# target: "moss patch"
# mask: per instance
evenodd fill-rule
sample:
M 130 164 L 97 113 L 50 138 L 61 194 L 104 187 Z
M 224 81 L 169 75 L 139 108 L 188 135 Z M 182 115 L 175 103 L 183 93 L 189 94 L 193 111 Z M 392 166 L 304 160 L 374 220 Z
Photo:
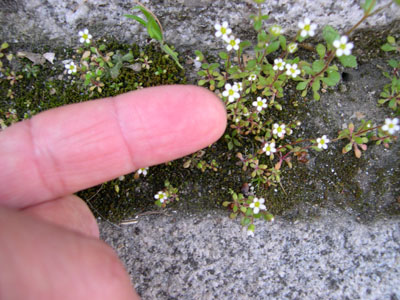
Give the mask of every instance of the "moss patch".
M 134 179 L 133 174 L 126 175 L 124 180 L 116 179 L 98 186 L 82 191 L 77 195 L 87 200 L 95 213 L 113 222 L 118 222 L 148 210 L 156 210 L 154 203 L 154 195 L 163 188 L 165 179 L 169 180 L 171 185 L 179 189 L 181 201 L 171 204 L 169 208 L 189 212 L 193 212 L 214 209 L 222 209 L 221 203 L 230 199 L 229 189 L 240 192 L 242 185 L 251 182 L 250 172 L 243 172 L 235 156 L 236 152 L 251 153 L 258 147 L 252 139 L 245 137 L 240 140 L 244 146 L 227 151 L 226 141 L 222 139 L 207 149 L 201 159 L 193 155 L 191 167 L 183 167 L 190 157 L 185 158 L 150 168 L 148 176 Z M 343 156 L 340 152 L 342 144 L 331 145 L 328 152 L 310 154 L 308 164 L 293 162 L 293 169 L 284 168 L 282 179 L 283 190 L 280 186 L 266 188 L 263 184 L 255 188 L 258 196 L 266 197 L 269 210 L 274 214 L 290 216 L 312 215 L 315 207 L 335 206 L 356 211 L 360 215 L 369 216 L 380 214 L 400 214 L 400 206 L 395 197 L 398 191 L 393 189 L 388 192 L 388 187 L 398 186 L 400 172 L 398 168 L 389 174 L 385 173 L 385 168 L 375 168 L 375 196 L 392 198 L 382 206 L 378 199 L 374 202 L 368 196 L 358 177 L 368 165 L 370 157 L 356 158 L 350 154 Z M 38 66 L 36 77 L 22 70 L 31 64 L 27 59 L 19 60 L 9 67 L 24 77 L 12 85 L 4 76 L 0 81 L 0 119 L 11 121 L 9 110 L 16 110 L 15 117 L 19 120 L 51 108 L 108 96 L 113 96 L 142 87 L 186 82 L 185 74 L 169 59 L 151 44 L 143 50 L 135 45 L 121 44 L 112 40 L 107 46 L 109 50 L 131 51 L 136 59 L 142 50 L 153 62 L 149 68 L 136 72 L 128 68 L 122 68 L 118 78 L 104 81 L 105 85 L 101 94 L 96 91 L 92 94 L 84 90 L 79 82 L 66 81 L 63 64 Z M 336 118 L 326 112 L 324 95 L 319 104 L 300 97 L 293 86 L 285 88 L 287 92 L 284 98 L 277 101 L 285 108 L 281 111 L 272 109 L 266 119 L 280 120 L 287 123 L 297 119 L 303 123 L 302 129 L 294 133 L 293 140 L 297 137 L 314 137 L 319 130 L 314 121 L 317 117 L 324 124 L 326 133 L 333 134 L 339 129 Z M 53 49 L 58 60 L 69 58 L 74 55 L 73 49 Z M 210 169 L 202 171 L 196 166 L 200 162 L 211 164 L 214 160 L 217 171 Z M 360 100 L 348 94 L 345 101 L 357 106 Z M 327 90 L 327 95 L 334 95 L 341 92 L 339 88 Z M 166 74 L 154 75 L 160 67 L 167 70 Z M 51 49 L 34 49 L 30 51 L 42 53 Z M 13 90 L 14 98 L 10 99 L 7 94 L 9 89 Z M 392 160 L 398 167 L 399 157 Z M 368 52 L 375 53 L 369 47 Z

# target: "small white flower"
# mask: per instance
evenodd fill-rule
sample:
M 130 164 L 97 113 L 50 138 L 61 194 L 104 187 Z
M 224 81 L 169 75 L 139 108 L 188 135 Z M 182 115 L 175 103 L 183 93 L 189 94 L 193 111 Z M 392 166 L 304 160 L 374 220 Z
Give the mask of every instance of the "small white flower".
M 264 198 L 254 198 L 252 203 L 248 206 L 251 208 L 253 208 L 253 212 L 254 214 L 258 214 L 260 211 L 261 210 L 266 210 L 266 206 L 262 203 L 266 202 Z
M 73 63 L 75 62 L 70 62 L 72 63 L 65 64 L 65 68 L 68 70 L 68 74 L 72 74 L 77 72 L 77 68 L 75 64 Z
M 285 133 L 285 124 L 282 124 L 280 125 L 276 123 L 273 126 L 273 134 L 278 136 L 279 138 L 283 138 L 283 137 Z
M 240 94 L 238 92 L 238 87 L 234 85 L 233 87 L 231 84 L 227 83 L 225 86 L 225 91 L 221 94 L 225 97 L 228 97 L 228 101 L 230 102 L 234 102 L 236 98 L 237 99 L 240 98 Z
M 272 25 L 274 26 L 270 27 L 270 30 L 271 34 L 275 35 L 273 36 L 278 36 L 283 33 L 283 30 L 281 26 L 277 25 Z
M 235 88 L 239 91 L 242 91 L 243 90 L 243 86 L 241 82 L 234 82 L 234 85 L 232 86 L 237 87 Z
M 160 201 L 160 203 L 164 203 L 168 198 L 167 194 L 165 192 L 161 191 L 160 191 L 153 197 L 156 199 Z
M 196 56 L 195 60 L 197 61 L 201 61 L 201 58 L 198 56 Z
M 351 50 L 354 46 L 353 43 L 349 42 L 348 44 L 348 38 L 347 36 L 343 36 L 339 39 L 334 41 L 333 44 L 334 47 L 337 48 L 336 53 L 337 56 L 339 57 L 343 55 L 349 55 L 351 54 Z
M 222 37 L 224 39 L 228 37 L 228 36 L 232 31 L 229 27 L 228 22 L 224 21 L 222 24 L 222 25 L 218 23 L 214 25 L 214 28 L 217 30 L 215 34 L 216 37 Z
M 262 151 L 265 152 L 267 156 L 270 156 L 271 154 L 276 152 L 275 145 L 275 143 L 273 142 L 269 143 L 266 143 L 263 148 Z
M 382 130 L 387 132 L 391 135 L 393 135 L 395 132 L 400 130 L 400 126 L 398 125 L 399 121 L 399 119 L 397 118 L 391 119 L 387 118 L 385 119 L 385 123 L 382 127 Z
M 255 81 L 257 79 L 257 75 L 255 74 L 251 74 L 248 78 L 249 81 Z
M 247 230 L 247 236 L 254 237 L 254 231 L 250 230 Z
M 275 59 L 274 62 L 273 70 L 280 70 L 280 71 L 284 70 L 284 67 L 286 63 L 282 60 L 284 59 L 279 58 L 277 59 Z
M 125 180 L 125 176 L 121 175 L 123 176 L 119 176 L 118 178 L 120 181 L 124 181 Z
M 317 25 L 315 24 L 311 24 L 311 22 L 309 18 L 305 18 L 303 22 L 301 20 L 298 24 L 298 26 L 301 30 L 301 32 L 300 34 L 302 37 L 313 36 L 315 35 L 315 31 L 317 27 Z
M 288 64 L 286 64 L 286 70 L 287 68 L 286 75 L 291 76 L 294 78 L 296 78 L 298 74 L 299 75 L 301 71 L 298 68 L 297 64 L 292 64 L 294 65 Z
M 287 50 L 288 48 L 289 53 L 294 53 L 298 48 L 298 44 L 296 43 L 291 43 L 289 44 Z
M 83 31 L 79 31 L 79 36 L 81 37 L 80 40 L 81 43 L 90 43 L 91 39 L 92 39 L 92 35 L 90 33 L 89 35 L 88 29 L 84 29 Z
M 144 175 L 142 176 L 146 176 L 148 172 L 149 168 L 147 167 L 145 168 L 141 168 L 137 170 L 137 171 L 139 175 L 142 174 Z
M 239 50 L 239 47 L 240 39 L 236 39 L 232 34 L 230 37 L 225 39 L 225 41 L 226 41 L 228 45 L 227 46 L 227 50 L 230 51 L 233 49 L 234 50 Z
M 318 148 L 323 149 L 327 149 L 327 143 L 331 142 L 330 141 L 327 137 L 328 136 L 324 135 L 320 138 L 316 138 L 318 139 L 316 140 L 318 144 Z
M 264 99 L 260 97 L 258 97 L 256 98 L 258 99 L 251 104 L 257 108 L 257 111 L 261 112 L 265 107 L 266 109 L 268 105 L 266 103 L 267 100 L 264 97 Z

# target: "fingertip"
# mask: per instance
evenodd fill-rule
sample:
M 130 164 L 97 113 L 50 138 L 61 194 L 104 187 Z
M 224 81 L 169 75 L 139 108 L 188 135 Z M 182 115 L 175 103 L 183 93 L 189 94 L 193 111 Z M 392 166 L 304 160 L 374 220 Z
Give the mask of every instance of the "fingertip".
M 204 88 L 187 85 L 173 85 L 149 88 L 119 96 L 115 100 L 123 134 L 131 151 L 133 163 L 137 168 L 145 167 L 180 158 L 210 145 L 219 139 L 225 131 L 227 121 L 225 107 L 217 96 Z

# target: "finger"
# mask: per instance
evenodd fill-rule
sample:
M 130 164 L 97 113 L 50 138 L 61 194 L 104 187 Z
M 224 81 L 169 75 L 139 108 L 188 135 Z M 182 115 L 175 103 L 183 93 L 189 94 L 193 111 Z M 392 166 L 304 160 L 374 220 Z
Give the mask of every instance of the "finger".
M 67 230 L 32 217 L 24 213 L 0 207 L 0 299 L 37 299 L 48 300 L 52 299 L 67 300 L 85 300 L 89 299 L 104 300 L 118 299 L 125 300 L 138 299 L 137 295 L 132 288 L 130 280 L 121 263 L 112 249 L 98 239 L 88 238 L 75 232 Z
M 225 130 L 226 122 L 226 114 L 224 106 L 216 96 L 207 90 L 192 86 L 164 86 L 137 91 L 115 97 L 72 105 L 44 112 L 27 121 L 22 122 L 10 127 L 0 134 L 0 200 L 5 206 L 22 207 L 58 198 L 133 171 L 138 168 L 153 165 L 178 158 L 205 147 L 217 140 Z
M 78 197 L 74 195 L 70 195 L 55 200 L 49 201 L 32 206 L 23 209 L 24 212 L 30 215 L 63 227 L 67 229 L 72 230 L 91 237 L 99 238 L 99 229 L 95 218 L 86 203 Z

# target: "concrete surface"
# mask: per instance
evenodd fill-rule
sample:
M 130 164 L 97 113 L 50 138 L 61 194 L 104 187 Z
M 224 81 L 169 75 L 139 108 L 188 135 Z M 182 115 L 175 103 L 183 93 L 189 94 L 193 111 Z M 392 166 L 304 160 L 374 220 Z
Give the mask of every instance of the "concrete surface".
M 330 208 L 319 212 L 317 218 L 294 221 L 278 217 L 272 224 L 258 223 L 255 237 L 249 238 L 238 222 L 228 219 L 226 213 L 216 212 L 190 215 L 170 212 L 166 215 L 142 216 L 137 224 L 119 228 L 101 220 L 100 225 L 102 238 L 116 250 L 127 268 L 137 290 L 144 299 L 327 299 L 400 299 L 400 218 L 379 217 L 370 223 L 360 223 L 356 215 L 340 210 Z M 126 20 L 123 16 L 134 5 L 133 1 L 119 0 L 79 0 L 75 1 L 39 0 L 0 0 L 0 40 L 9 42 L 64 44 L 73 46 L 78 44 L 77 32 L 87 26 L 95 38 L 107 35 L 123 41 L 145 43 L 147 36 L 146 32 L 132 21 Z M 163 24 L 167 41 L 182 49 L 188 49 L 192 52 L 196 49 L 221 49 L 221 44 L 213 37 L 215 21 L 227 20 L 236 34 L 243 39 L 249 34 L 251 25 L 243 21 L 256 10 L 251 1 L 171 0 L 142 1 L 153 10 Z M 357 1 L 349 0 L 338 1 L 328 0 L 270 0 L 263 7 L 263 12 L 269 12 L 271 17 L 267 24 L 279 23 L 286 31 L 295 30 L 299 20 L 306 16 L 321 25 L 329 24 L 338 29 L 348 29 L 362 14 Z M 336 99 L 324 102 L 331 114 L 331 126 L 338 129 L 357 112 L 382 121 L 382 116 L 374 113 L 376 100 L 361 75 L 352 74 L 355 79 L 344 85 L 350 92 L 330 95 Z M 398 195 L 398 187 L 387 182 L 387 193 L 382 196 L 376 192 L 363 176 L 368 173 L 362 172 L 360 176 L 361 187 L 368 196 L 368 203 L 383 207 L 388 202 L 393 202 L 393 195 Z M 366 27 L 385 26 L 399 19 L 400 13 L 399 7 L 394 7 L 375 16 L 366 23 Z M 396 170 L 400 152 L 384 152 L 385 164 Z M 358 85 L 365 89 L 369 96 L 360 99 L 361 103 L 345 101 L 353 94 L 357 95 L 357 91 L 352 89 Z M 380 92 L 384 81 L 374 88 L 374 95 Z M 382 165 L 381 155 L 375 157 L 376 163 Z M 381 0 L 379 4 L 384 5 L 389 0 Z M 316 123 L 326 123 L 316 119 L 312 120 Z M 374 86 L 378 75 L 373 75 Z M 381 74 L 380 70 L 374 68 L 374 72 Z
M 49 0 L 45 1 L 37 0 L 0 0 L 0 37 L 9 42 L 16 42 L 67 45 L 78 45 L 78 31 L 87 27 L 96 39 L 105 36 L 112 37 L 122 41 L 133 42 L 141 44 L 146 43 L 147 37 L 146 30 L 140 27 L 137 22 L 126 19 L 123 15 L 131 12 L 131 8 L 135 5 L 135 1 L 121 0 L 81 0 L 69 1 Z M 142 3 L 149 7 L 160 20 L 164 28 L 166 40 L 181 50 L 186 50 L 190 47 L 203 50 L 221 47 L 214 35 L 214 22 L 225 20 L 229 22 L 234 34 L 244 40 L 247 34 L 253 30 L 248 17 L 258 11 L 252 0 L 213 1 L 209 0 L 143 0 Z M 262 7 L 263 14 L 270 14 L 270 19 L 266 23 L 265 28 L 274 24 L 280 24 L 288 33 L 297 30 L 297 23 L 306 16 L 320 25 L 317 35 L 321 32 L 323 26 L 329 24 L 339 30 L 348 29 L 361 18 L 363 13 L 359 6 L 359 1 L 349 0 L 268 0 Z M 393 5 L 390 9 L 374 16 L 361 26 L 369 27 L 384 26 L 400 18 L 400 7 Z M 390 0 L 380 0 L 379 5 L 386 5 Z
M 137 224 L 125 226 L 120 229 L 101 221 L 101 233 L 104 240 L 115 248 L 128 270 L 136 288 L 143 299 L 205 299 L 349 299 L 400 299 L 400 226 L 399 219 L 382 219 L 370 224 L 361 224 L 353 217 L 343 212 L 329 212 L 325 211 L 317 220 L 303 220 L 292 222 L 278 218 L 272 223 L 258 222 L 255 237 L 247 237 L 247 233 L 241 229 L 239 222 L 230 220 L 226 215 L 212 213 L 203 215 L 185 215 L 179 214 L 143 216 Z

